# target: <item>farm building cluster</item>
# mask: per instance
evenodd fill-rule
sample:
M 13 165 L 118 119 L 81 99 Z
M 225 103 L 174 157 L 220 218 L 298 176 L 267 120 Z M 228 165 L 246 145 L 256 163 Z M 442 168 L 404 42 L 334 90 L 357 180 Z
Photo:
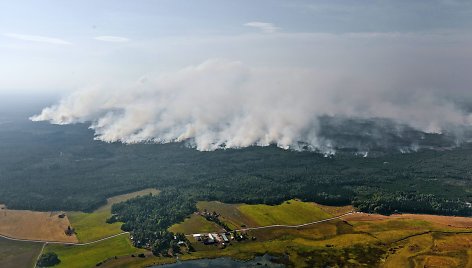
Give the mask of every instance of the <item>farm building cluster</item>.
M 241 241 L 247 239 L 247 235 L 235 232 L 229 233 L 231 232 L 227 232 L 225 233 L 214 233 L 194 234 L 192 235 L 195 240 L 201 242 L 206 245 L 217 244 L 225 246 L 229 244 L 233 240 Z

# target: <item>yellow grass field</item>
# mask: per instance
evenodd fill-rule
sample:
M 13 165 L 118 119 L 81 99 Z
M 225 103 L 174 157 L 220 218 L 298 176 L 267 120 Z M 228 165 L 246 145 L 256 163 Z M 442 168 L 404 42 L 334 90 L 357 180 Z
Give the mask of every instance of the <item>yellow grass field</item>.
M 34 240 L 52 241 L 71 242 L 78 242 L 76 235 L 68 236 L 64 232 L 70 224 L 69 220 L 67 216 L 63 218 L 58 217 L 60 213 L 56 212 L 39 212 L 23 210 L 18 210 L 0 209 L 0 234 L 14 238 Z
M 342 218 L 349 221 L 377 221 L 397 219 L 401 219 L 418 220 L 426 222 L 438 224 L 451 227 L 464 228 L 472 228 L 472 217 L 465 217 L 443 216 L 436 215 L 418 214 L 395 214 L 387 216 L 375 214 L 359 213 L 355 213 Z

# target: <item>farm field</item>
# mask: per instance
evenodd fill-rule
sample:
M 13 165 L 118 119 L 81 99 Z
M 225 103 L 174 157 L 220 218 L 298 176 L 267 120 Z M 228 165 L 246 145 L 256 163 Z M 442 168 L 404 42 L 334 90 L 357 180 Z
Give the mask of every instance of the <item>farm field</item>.
M 464 217 L 442 216 L 438 215 L 416 214 L 395 214 L 387 216 L 375 214 L 359 213 L 354 214 L 350 215 L 344 217 L 345 220 L 362 221 L 373 221 L 377 220 L 398 219 L 403 219 L 420 220 L 442 225 L 446 226 L 462 228 L 472 228 L 472 218 L 468 217 Z
M 93 244 L 84 246 L 52 245 L 48 244 L 43 252 L 55 252 L 61 261 L 61 263 L 54 267 L 61 268 L 61 267 L 68 268 L 96 267 L 94 266 L 98 263 L 107 260 L 107 259 L 125 255 L 138 254 L 138 253 L 147 252 L 146 250 L 138 249 L 132 245 L 128 235 L 124 235 L 113 238 Z
M 0 267 L 5 268 L 14 268 L 29 267 L 33 267 L 35 261 L 40 252 L 42 247 L 42 243 L 33 243 L 13 241 L 0 238 Z
M 249 239 L 239 242 L 235 240 L 225 247 L 213 245 L 205 245 L 189 237 L 195 252 L 185 253 L 179 256 L 181 261 L 202 258 L 230 257 L 236 259 L 246 260 L 268 253 L 276 257 L 288 267 L 319 267 L 327 266 L 374 267 L 472 267 L 472 222 L 470 218 L 404 214 L 400 215 L 385 216 L 373 214 L 355 213 L 337 219 L 297 228 L 280 227 L 246 231 Z M 198 211 L 218 212 L 220 220 L 232 228 L 239 229 L 243 226 L 252 227 L 280 224 L 295 225 L 333 217 L 350 211 L 352 207 L 332 207 L 296 200 L 290 200 L 274 206 L 263 205 L 229 204 L 213 201 L 197 202 Z M 175 262 L 175 258 L 154 257 L 150 251 L 133 247 L 128 234 L 84 246 L 46 245 L 44 252 L 55 252 L 61 261 L 57 267 L 93 267 L 100 263 L 100 267 L 142 267 Z M 142 190 L 140 192 L 109 199 L 109 203 L 92 213 L 77 214 L 78 218 L 74 218 L 74 213 L 69 213 L 73 227 L 77 228 L 79 240 L 84 242 L 123 232 L 120 229 L 120 223 L 108 224 L 104 222 L 111 214 L 110 210 L 113 203 L 123 201 L 135 196 L 150 193 Z M 0 267 L 31 267 L 41 248 L 41 243 L 35 244 L 0 240 Z M 192 214 L 181 223 L 170 226 L 171 231 L 189 234 L 221 231 L 221 227 L 197 214 Z M 22 252 L 19 259 L 4 258 L 13 251 Z M 144 253 L 144 257 L 137 256 Z
M 266 205 L 229 204 L 214 201 L 202 201 L 197 203 L 197 208 L 201 211 L 217 212 L 225 223 L 233 229 L 240 229 L 246 227 L 252 227 L 265 226 L 279 224 L 296 225 L 328 218 L 350 211 L 352 207 L 333 207 L 321 206 L 317 204 L 309 202 L 304 202 L 297 200 L 290 200 L 274 206 Z M 330 208 L 335 214 L 331 214 L 324 208 Z M 338 208 L 337 211 L 332 210 Z
M 282 256 L 282 262 L 291 267 L 347 266 L 358 267 L 364 266 L 397 267 L 444 267 L 472 267 L 472 222 L 470 218 L 407 214 L 387 216 L 360 213 L 356 213 L 331 221 L 299 228 L 279 228 L 247 231 L 249 237 L 256 237 L 254 241 L 233 242 L 223 249 L 210 245 L 205 245 L 192 239 L 196 252 L 182 255 L 181 260 L 200 258 L 230 257 L 244 260 L 250 259 L 257 255 L 268 253 L 275 256 Z M 205 209 L 219 213 L 221 220 L 229 225 L 238 226 L 250 224 L 262 225 L 279 224 L 277 220 L 283 223 L 297 224 L 322 218 L 331 217 L 328 210 L 339 215 L 348 212 L 350 207 L 329 207 L 292 200 L 277 206 L 255 205 L 233 205 L 216 202 L 198 202 L 198 210 Z M 192 222 L 199 223 L 194 218 L 198 215 L 192 215 Z M 295 216 L 299 219 L 291 221 Z M 188 224 L 188 220 L 180 225 Z M 303 210 L 301 215 L 296 214 Z
M 75 235 L 67 236 L 64 232 L 70 224 L 67 216 L 63 218 L 59 218 L 60 212 L 40 212 L 24 210 L 12 210 L 4 208 L 0 210 L 0 234 L 6 236 L 21 239 L 68 242 L 77 242 Z
M 249 218 L 253 220 L 259 226 L 265 226 L 279 224 L 293 225 L 302 224 L 332 217 L 334 216 L 324 211 L 313 203 L 304 202 L 296 200 L 290 200 L 276 206 L 262 205 L 242 205 L 237 208 Z
M 120 233 L 122 232 L 121 227 L 122 223 L 117 222 L 112 224 L 107 224 L 106 221 L 111 215 L 111 208 L 113 204 L 128 200 L 134 197 L 146 195 L 151 193 L 156 195 L 160 192 L 156 189 L 151 188 L 127 194 L 125 194 L 113 197 L 107 199 L 107 204 L 90 213 L 80 212 L 68 212 L 68 215 L 71 225 L 75 230 L 77 237 L 80 242 L 87 242 L 96 240 L 105 237 Z
M 221 219 L 232 229 L 238 229 L 242 227 L 251 226 L 256 226 L 258 224 L 244 214 L 238 209 L 241 204 L 229 204 L 216 201 L 201 201 L 197 203 L 197 210 L 202 211 L 215 212 L 219 214 Z
M 168 229 L 172 232 L 177 233 L 191 234 L 192 233 L 201 233 L 216 232 L 221 231 L 222 228 L 216 224 L 207 220 L 199 215 L 193 214 L 188 218 L 185 221 L 181 223 L 173 225 Z
M 134 247 L 129 239 L 129 235 L 125 234 L 117 237 L 88 245 L 82 246 L 73 246 L 48 244 L 43 252 L 54 252 L 58 255 L 61 262 L 57 267 L 92 267 L 101 262 L 117 257 L 125 258 L 133 254 L 146 253 L 150 253 L 146 250 L 140 249 Z M 74 227 L 80 242 L 88 242 L 124 232 L 120 229 L 121 225 L 119 222 L 111 224 L 106 223 L 106 219 L 111 216 L 111 206 L 116 203 L 122 202 L 134 197 L 150 194 L 157 194 L 160 192 L 155 189 L 145 189 L 145 190 L 117 196 L 107 199 L 107 204 L 101 207 L 92 213 L 76 212 L 68 212 L 72 227 Z

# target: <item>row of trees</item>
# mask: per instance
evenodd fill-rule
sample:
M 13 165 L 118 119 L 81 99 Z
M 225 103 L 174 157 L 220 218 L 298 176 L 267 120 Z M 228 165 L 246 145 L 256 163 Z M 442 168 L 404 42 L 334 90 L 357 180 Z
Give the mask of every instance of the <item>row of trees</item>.
M 374 193 L 371 197 L 353 201 L 353 205 L 361 211 L 371 213 L 390 214 L 399 212 L 416 213 L 436 214 L 445 215 L 453 215 L 472 216 L 472 210 L 469 204 L 459 200 L 450 200 L 442 198 L 429 194 L 416 194 L 401 192 L 397 192 L 391 193 L 386 192 L 382 193 Z

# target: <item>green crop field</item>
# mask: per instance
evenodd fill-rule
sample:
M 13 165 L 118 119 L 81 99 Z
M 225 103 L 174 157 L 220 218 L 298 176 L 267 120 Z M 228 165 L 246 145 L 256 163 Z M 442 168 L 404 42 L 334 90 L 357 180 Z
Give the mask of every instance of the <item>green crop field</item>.
M 80 242 L 88 242 L 112 235 L 122 232 L 120 226 L 121 228 L 122 223 L 116 222 L 118 223 L 107 224 L 105 220 L 111 216 L 111 211 L 101 211 L 99 212 L 88 213 L 80 212 L 72 212 L 68 213 L 68 217 L 71 224 L 74 229 L 75 227 L 76 235 Z
M 135 197 L 150 194 L 159 194 L 158 190 L 152 188 L 117 196 L 107 199 L 107 204 L 90 213 L 78 212 L 69 212 L 68 215 L 69 220 L 73 228 L 75 229 L 77 237 L 80 242 L 88 242 L 123 232 L 121 231 L 121 225 L 123 224 L 118 222 L 111 224 L 106 223 L 106 221 L 111 215 L 111 206 L 116 203 L 122 202 Z
M 0 237 L 0 267 L 5 268 L 33 267 L 37 257 L 39 255 L 42 245 L 41 243 L 33 243 L 13 241 L 7 240 Z
M 98 263 L 117 256 L 129 255 L 147 251 L 133 247 L 128 235 L 124 235 L 89 245 L 83 246 L 46 245 L 45 252 L 55 252 L 59 257 L 61 263 L 54 267 L 61 268 L 61 267 L 68 268 L 72 268 L 93 267 Z
M 273 206 L 265 205 L 240 205 L 238 208 L 242 213 L 253 220 L 260 226 L 264 226 L 277 224 L 296 225 L 324 219 L 332 217 L 332 216 L 324 211 L 313 203 L 303 202 L 296 200 L 291 200 L 282 203 L 282 204 Z
M 176 233 L 192 234 L 193 233 L 202 233 L 215 232 L 221 230 L 221 227 L 220 227 L 216 224 L 207 220 L 201 216 L 193 214 L 183 222 L 178 224 L 175 224 L 169 228 L 169 231 Z

